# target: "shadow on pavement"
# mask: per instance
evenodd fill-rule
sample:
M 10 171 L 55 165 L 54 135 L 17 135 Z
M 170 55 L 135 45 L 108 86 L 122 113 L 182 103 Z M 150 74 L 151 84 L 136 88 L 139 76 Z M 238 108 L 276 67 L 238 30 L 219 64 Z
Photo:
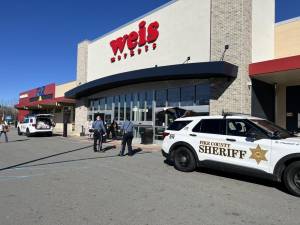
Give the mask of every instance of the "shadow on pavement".
M 0 171 L 2 171 L 18 167 L 34 162 L 35 162 L 46 159 L 61 155 L 67 154 L 73 152 L 83 150 L 91 147 L 93 145 L 90 145 L 88 146 L 76 149 L 63 152 L 47 156 L 32 160 L 21 163 L 6 167 L 2 168 L 0 168 Z
M 65 160 L 53 162 L 45 163 L 35 164 L 31 165 L 19 166 L 13 167 L 16 168 L 26 168 L 39 166 L 48 165 L 64 163 L 73 162 L 89 160 L 98 159 L 115 158 L 120 158 L 120 156 L 118 155 L 113 155 L 109 156 L 104 156 L 92 157 L 77 159 L 69 160 Z M 137 153 L 140 154 L 147 154 L 151 152 L 139 152 L 141 153 Z M 100 153 L 95 153 L 98 154 L 102 154 Z
M 17 142 L 21 142 L 31 140 L 29 139 L 20 139 L 16 140 L 8 141 L 8 143 Z
M 259 178 L 261 177 L 250 176 L 243 174 L 242 174 L 231 172 L 224 171 L 220 170 L 216 170 L 211 168 L 204 167 L 200 167 L 196 169 L 196 172 L 215 176 L 220 177 L 228 178 L 230 179 L 237 180 L 254 184 L 262 185 L 263 186 L 275 188 L 283 192 L 288 193 L 284 186 L 279 182 L 274 181 L 266 178 L 267 179 Z M 164 163 L 170 166 L 173 166 L 173 163 L 166 160 L 164 160 Z

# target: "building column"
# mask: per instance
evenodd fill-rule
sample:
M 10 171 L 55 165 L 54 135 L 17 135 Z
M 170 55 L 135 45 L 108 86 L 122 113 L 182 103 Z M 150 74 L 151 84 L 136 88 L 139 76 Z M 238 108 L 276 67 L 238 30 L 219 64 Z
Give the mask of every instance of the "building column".
M 88 117 L 88 113 L 87 100 L 84 98 L 80 98 L 82 99 L 77 99 L 75 109 L 75 134 L 79 136 L 82 131 L 82 126 L 85 128 Z
M 252 33 L 251 29 L 252 25 L 252 1 L 238 0 L 232 0 L 228 1 L 220 0 L 211 0 L 211 61 L 217 61 L 222 60 L 222 56 L 224 52 L 223 60 L 238 66 L 238 72 L 237 77 L 233 80 L 229 80 L 211 79 L 211 88 L 210 115 L 217 115 L 222 113 L 222 111 L 244 113 L 250 114 L 251 108 L 251 90 L 248 85 L 250 81 L 248 70 L 248 66 L 251 62 L 252 42 Z M 229 46 L 229 47 L 224 54 L 225 44 Z

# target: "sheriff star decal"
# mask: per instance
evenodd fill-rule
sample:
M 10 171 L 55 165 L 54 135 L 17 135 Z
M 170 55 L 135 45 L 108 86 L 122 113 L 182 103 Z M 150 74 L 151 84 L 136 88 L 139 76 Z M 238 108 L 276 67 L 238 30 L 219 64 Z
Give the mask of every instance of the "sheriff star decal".
M 252 156 L 251 154 L 250 159 L 252 159 L 256 160 L 257 164 L 258 164 L 262 161 L 267 161 L 266 155 L 267 151 L 268 150 L 264 150 L 259 146 L 261 145 L 257 145 L 257 147 L 255 148 L 250 148 L 250 149 L 252 153 Z

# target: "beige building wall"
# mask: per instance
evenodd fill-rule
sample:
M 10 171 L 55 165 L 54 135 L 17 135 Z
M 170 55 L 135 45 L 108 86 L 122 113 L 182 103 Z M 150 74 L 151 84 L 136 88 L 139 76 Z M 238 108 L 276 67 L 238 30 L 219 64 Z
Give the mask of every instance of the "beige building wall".
M 298 55 L 300 55 L 300 17 L 298 17 L 293 19 L 284 21 L 276 24 L 275 27 L 275 58 L 280 58 Z
M 59 85 L 56 85 L 55 90 L 55 98 L 59 97 L 63 97 L 65 93 L 66 92 L 76 87 L 76 81 L 73 81 Z

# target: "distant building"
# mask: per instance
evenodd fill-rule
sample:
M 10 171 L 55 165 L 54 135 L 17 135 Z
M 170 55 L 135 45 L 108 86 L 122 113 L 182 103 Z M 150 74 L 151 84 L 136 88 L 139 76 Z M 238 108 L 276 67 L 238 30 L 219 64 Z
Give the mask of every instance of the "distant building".
M 68 131 L 69 133 L 74 131 L 74 112 L 75 100 L 64 97 L 64 93 L 69 90 L 76 86 L 76 82 L 72 81 L 64 84 L 57 85 L 53 83 L 40 87 L 25 91 L 19 94 L 19 103 L 14 107 L 18 109 L 18 121 L 22 122 L 27 115 L 34 114 L 53 114 L 56 125 L 54 132 L 58 132 L 59 133 L 63 131 L 63 121 L 67 120 L 68 126 Z

